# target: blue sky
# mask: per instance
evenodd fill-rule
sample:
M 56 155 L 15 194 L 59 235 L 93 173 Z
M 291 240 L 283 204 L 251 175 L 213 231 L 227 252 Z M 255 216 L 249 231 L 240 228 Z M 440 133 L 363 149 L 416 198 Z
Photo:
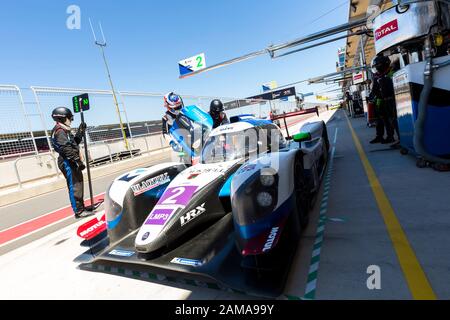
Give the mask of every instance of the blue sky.
M 0 51 L 0 84 L 16 84 L 22 87 L 33 85 L 108 89 L 109 87 L 98 48 L 93 43 L 88 18 L 102 22 L 108 42 L 106 53 L 117 90 L 164 92 L 173 90 L 186 94 L 217 96 L 242 97 L 260 93 L 262 83 L 276 80 L 280 85 L 335 71 L 338 47 L 344 45 L 344 40 L 275 60 L 271 60 L 269 56 L 263 56 L 182 80 L 178 79 L 178 61 L 201 52 L 205 53 L 209 65 L 275 44 L 287 41 L 347 21 L 348 3 L 318 21 L 311 23 L 315 18 L 346 1 L 329 0 L 313 1 L 285 0 L 274 1 L 240 0 L 179 1 L 109 0 L 38 0 L 32 1 L 16 0 L 2 3 L 0 14 L 0 36 L 3 45 Z M 81 9 L 82 21 L 81 30 L 70 30 L 66 29 L 67 7 L 72 4 L 78 5 Z M 302 92 L 318 90 L 322 87 L 302 86 L 296 87 Z

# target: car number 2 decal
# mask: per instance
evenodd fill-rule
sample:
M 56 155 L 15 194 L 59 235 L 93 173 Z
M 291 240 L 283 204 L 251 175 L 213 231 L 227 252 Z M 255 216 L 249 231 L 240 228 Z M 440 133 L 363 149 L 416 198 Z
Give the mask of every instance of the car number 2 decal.
M 189 202 L 195 192 L 198 188 L 197 186 L 186 186 L 182 187 L 175 187 L 167 189 L 157 204 L 154 209 L 150 214 L 145 223 L 147 225 L 155 225 L 164 226 L 177 209 L 172 206 L 186 206 Z
M 197 186 L 184 186 L 182 187 L 175 187 L 167 189 L 164 194 L 159 201 L 157 205 L 180 205 L 184 206 L 188 204 L 192 197 L 195 192 L 198 188 Z

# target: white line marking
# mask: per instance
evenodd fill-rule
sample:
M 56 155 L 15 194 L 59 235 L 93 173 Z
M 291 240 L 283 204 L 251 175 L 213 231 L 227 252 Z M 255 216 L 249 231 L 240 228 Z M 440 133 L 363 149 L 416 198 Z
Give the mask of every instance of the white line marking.
M 322 242 L 323 240 L 323 236 L 318 237 L 315 241 L 314 244 L 315 245 L 316 245 Z
M 314 250 L 312 256 L 314 257 L 320 255 L 321 251 L 321 248 L 317 248 L 319 249 Z
M 55 225 L 63 222 L 70 219 L 73 219 L 73 216 L 71 216 L 57 221 L 48 225 L 42 227 L 26 234 L 14 239 L 4 243 L 0 245 L 0 249 L 1 248 L 17 241 L 30 236 L 38 232 Z
M 309 273 L 311 273 L 317 271 L 319 267 L 319 262 L 317 262 L 312 265 L 310 267 Z
M 337 126 L 335 132 L 334 143 L 333 141 L 334 145 L 335 145 L 337 141 L 337 137 L 339 129 Z
M 69 206 L 62 207 L 53 211 L 31 219 L 13 226 L 6 229 L 1 230 L 0 233 L 3 232 L 8 231 L 15 228 L 33 221 L 37 220 L 46 216 L 50 215 L 68 208 L 71 209 L 71 208 L 70 204 Z M 105 192 L 99 194 L 94 196 L 94 198 L 104 195 L 105 195 Z M 88 200 L 87 198 L 86 200 Z M 62 221 L 61 219 L 60 221 Z
M 317 279 L 314 279 L 314 280 L 308 283 L 307 286 L 306 290 L 305 295 L 309 293 L 310 292 L 315 290 L 316 286 Z

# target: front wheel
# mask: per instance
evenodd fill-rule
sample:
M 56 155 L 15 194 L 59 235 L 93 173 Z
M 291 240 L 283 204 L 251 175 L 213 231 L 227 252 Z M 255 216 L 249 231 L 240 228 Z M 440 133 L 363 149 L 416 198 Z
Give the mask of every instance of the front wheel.
M 323 130 L 322 137 L 325 142 L 325 143 L 327 149 L 327 153 L 330 149 L 330 146 L 329 137 L 326 124 L 324 122 L 323 124 Z

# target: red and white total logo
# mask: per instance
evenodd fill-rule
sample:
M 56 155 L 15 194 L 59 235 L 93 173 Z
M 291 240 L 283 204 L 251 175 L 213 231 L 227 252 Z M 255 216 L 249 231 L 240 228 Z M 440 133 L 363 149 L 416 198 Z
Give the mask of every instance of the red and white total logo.
M 398 31 L 398 20 L 396 19 L 392 21 L 387 23 L 379 28 L 375 30 L 375 39 L 376 41 L 394 32 Z

